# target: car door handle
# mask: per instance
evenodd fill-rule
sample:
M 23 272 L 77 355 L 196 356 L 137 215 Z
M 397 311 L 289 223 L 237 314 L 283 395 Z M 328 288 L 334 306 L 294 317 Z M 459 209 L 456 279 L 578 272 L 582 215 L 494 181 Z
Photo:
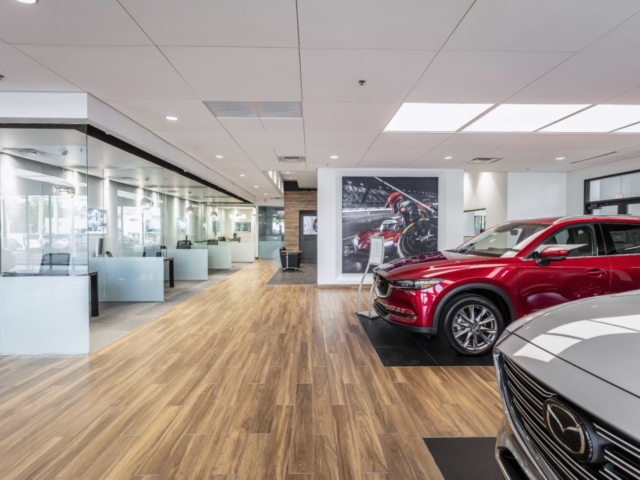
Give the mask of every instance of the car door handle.
M 600 277 L 606 274 L 607 273 L 606 270 L 601 269 L 597 268 L 593 268 L 593 269 L 588 270 L 587 274 L 590 276 L 596 277 Z

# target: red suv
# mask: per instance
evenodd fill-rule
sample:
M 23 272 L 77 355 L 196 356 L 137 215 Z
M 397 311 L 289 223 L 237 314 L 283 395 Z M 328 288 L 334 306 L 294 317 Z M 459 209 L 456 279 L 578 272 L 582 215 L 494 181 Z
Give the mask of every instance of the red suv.
M 640 217 L 620 216 L 579 216 L 557 219 L 539 219 L 512 221 L 497 226 L 473 238 L 454 250 L 437 252 L 384 264 L 375 270 L 376 298 L 374 305 L 377 313 L 389 323 L 418 333 L 433 335 L 442 329 L 451 346 L 459 353 L 467 355 L 480 355 L 490 352 L 506 324 L 529 313 L 566 302 L 599 295 L 640 289 Z

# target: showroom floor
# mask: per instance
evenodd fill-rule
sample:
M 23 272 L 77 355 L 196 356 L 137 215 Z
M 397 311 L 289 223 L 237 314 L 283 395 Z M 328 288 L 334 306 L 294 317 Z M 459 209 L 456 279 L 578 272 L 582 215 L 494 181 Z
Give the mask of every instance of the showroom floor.
M 392 480 L 458 478 L 497 479 L 490 446 L 503 414 L 492 367 L 385 367 L 355 315 L 355 290 L 266 285 L 278 267 L 274 261 L 258 261 L 87 357 L 0 357 L 0 462 L 3 466 L 3 478 L 49 478 L 132 479 L 135 475 L 175 479 L 269 479 L 342 479 Z
M 210 270 L 208 281 L 176 281 L 174 288 L 165 288 L 165 302 L 100 302 L 100 316 L 90 318 L 90 351 L 94 352 L 107 345 L 129 332 L 172 309 L 187 299 L 221 281 L 248 265 L 237 263 L 232 265 L 232 270 Z
M 290 270 L 284 271 L 279 268 L 267 284 L 271 285 L 313 285 L 317 284 L 317 264 L 309 263 L 302 263 L 300 266 L 300 270 Z

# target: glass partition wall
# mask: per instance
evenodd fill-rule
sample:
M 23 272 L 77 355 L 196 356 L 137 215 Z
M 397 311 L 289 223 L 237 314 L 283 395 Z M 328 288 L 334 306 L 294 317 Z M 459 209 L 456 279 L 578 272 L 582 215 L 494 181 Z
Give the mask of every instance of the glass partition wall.
M 166 250 L 211 243 L 221 237 L 241 236 L 244 241 L 251 242 L 254 229 L 242 223 L 253 221 L 253 208 L 246 209 L 243 202 L 135 154 L 88 135 L 82 126 L 0 128 L 0 334 L 0 354 L 88 353 L 89 281 L 97 273 L 100 301 L 161 301 L 164 297 L 165 261 Z

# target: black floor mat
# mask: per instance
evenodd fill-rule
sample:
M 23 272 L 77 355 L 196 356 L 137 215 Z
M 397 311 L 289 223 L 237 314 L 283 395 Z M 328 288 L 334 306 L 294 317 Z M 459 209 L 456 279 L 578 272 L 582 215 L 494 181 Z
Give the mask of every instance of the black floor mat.
M 470 357 L 457 354 L 442 336 L 438 336 L 431 338 L 409 332 L 393 326 L 378 318 L 372 320 L 364 316 L 358 315 L 361 324 L 384 366 L 391 367 L 418 366 L 493 366 L 492 354 L 479 357 Z
M 504 480 L 494 457 L 494 448 L 496 439 L 492 437 L 436 437 L 423 439 L 445 480 L 469 480 L 473 479 L 484 480 Z
M 300 266 L 301 270 L 298 271 L 294 270 L 283 271 L 279 269 L 268 282 L 268 285 L 313 285 L 317 284 L 317 264 L 303 263 Z

